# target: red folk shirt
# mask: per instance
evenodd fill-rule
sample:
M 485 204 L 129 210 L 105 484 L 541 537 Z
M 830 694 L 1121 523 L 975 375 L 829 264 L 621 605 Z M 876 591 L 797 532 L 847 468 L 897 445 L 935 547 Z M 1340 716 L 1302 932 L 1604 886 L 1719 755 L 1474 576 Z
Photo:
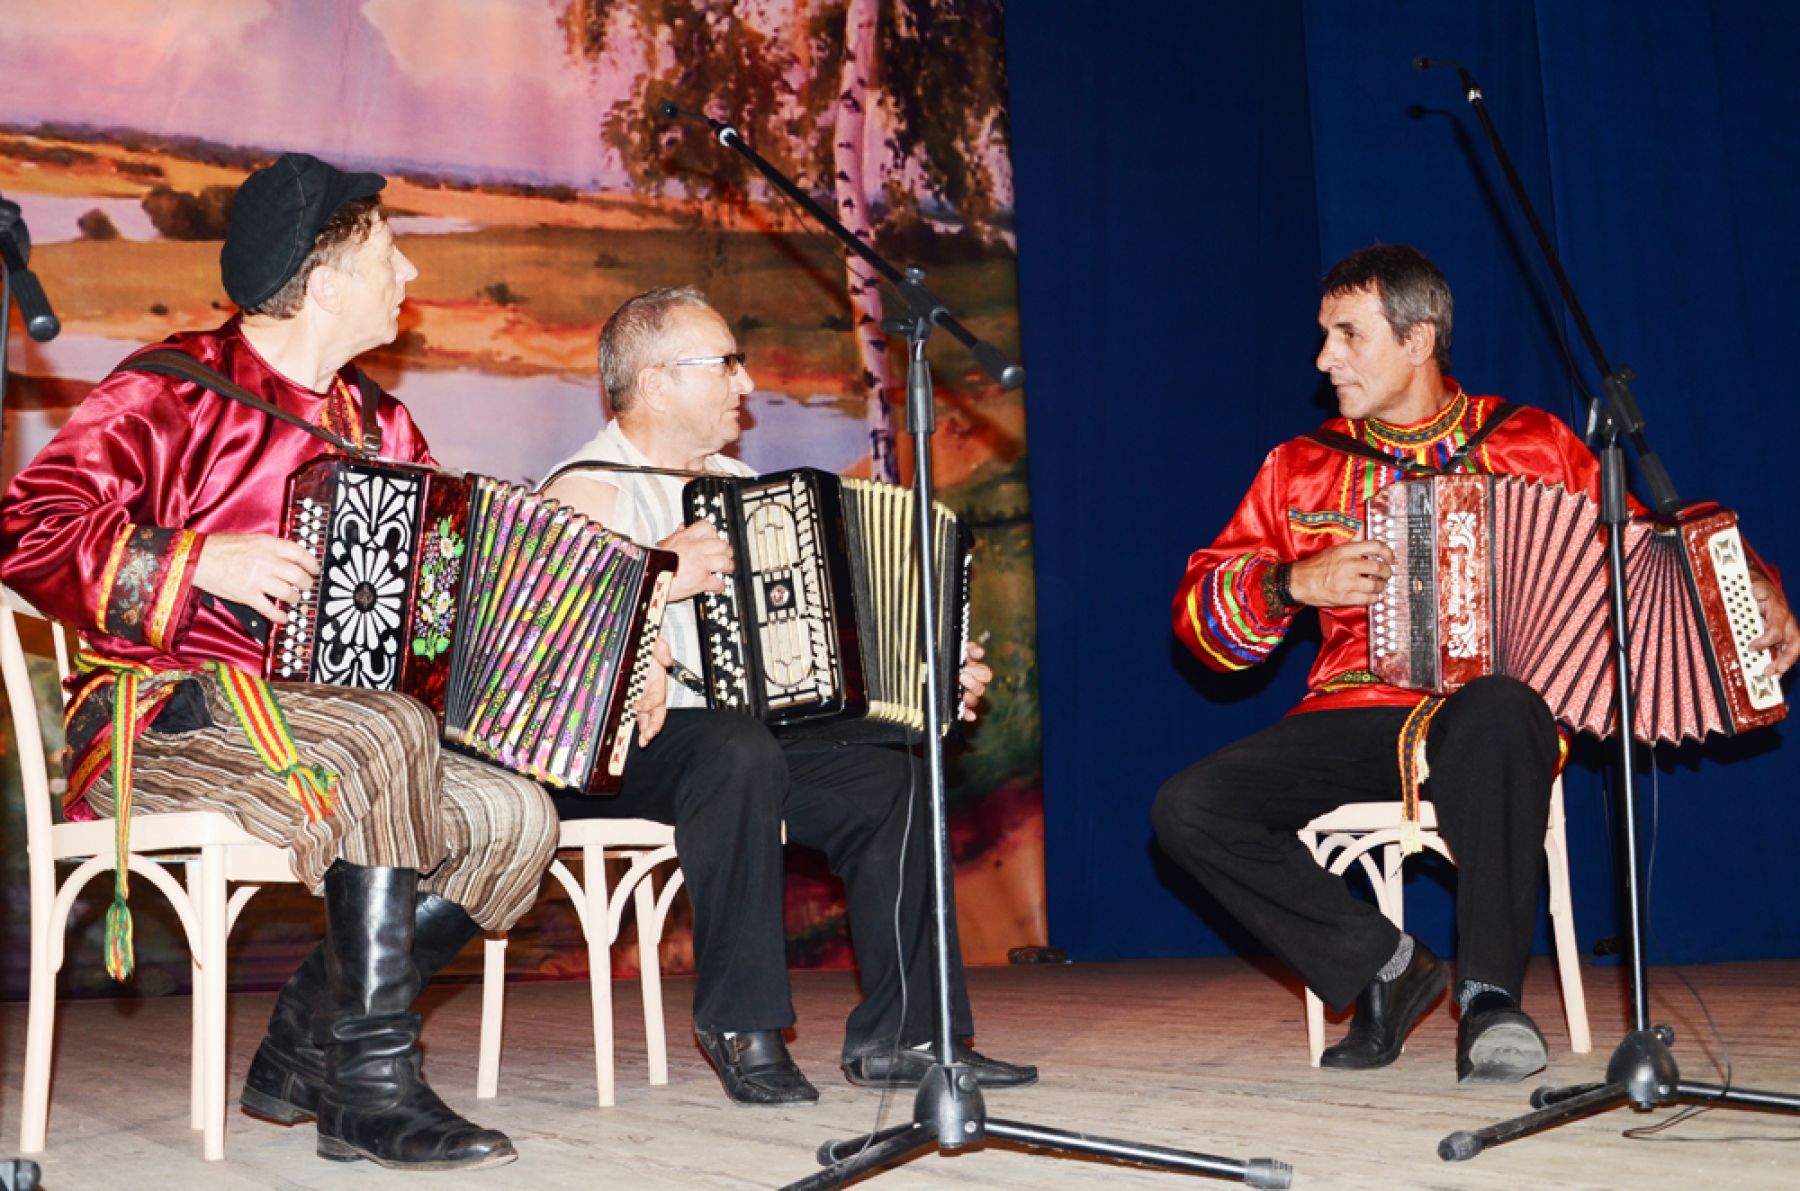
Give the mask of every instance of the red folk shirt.
M 48 615 L 79 628 L 95 653 L 159 670 L 193 670 L 213 659 L 259 674 L 263 649 L 228 611 L 192 588 L 193 570 L 209 533 L 279 532 L 285 481 L 300 465 L 332 449 L 320 438 L 189 382 L 138 371 L 106 377 L 82 402 L 64 427 L 13 482 L 0 502 L 0 580 Z M 330 418 L 333 430 L 356 427 L 359 419 L 355 370 L 346 364 L 326 394 L 315 393 L 281 376 L 249 345 L 234 318 L 212 331 L 177 334 L 160 345 L 186 352 L 270 403 L 317 425 Z M 378 412 L 385 458 L 431 464 L 425 439 L 403 406 L 383 394 Z
M 1278 563 L 1300 561 L 1331 546 L 1362 537 L 1367 500 L 1403 475 L 1400 470 L 1296 438 L 1271 451 L 1229 524 L 1210 545 L 1193 553 L 1173 601 L 1175 633 L 1208 667 L 1222 671 L 1242 670 L 1263 660 L 1282 642 L 1297 612 L 1279 607 L 1273 589 L 1273 570 Z M 1559 419 L 1526 406 L 1493 431 L 1455 471 L 1520 475 L 1598 496 L 1598 462 L 1582 443 Z M 1362 607 L 1319 608 L 1323 642 L 1308 678 L 1309 692 L 1294 711 L 1366 706 L 1413 706 L 1425 696 L 1379 682 L 1369 670 L 1367 609 Z M 1501 399 L 1469 396 L 1453 380 L 1445 378 L 1453 400 L 1435 416 L 1409 427 L 1335 418 L 1325 425 L 1392 455 L 1440 467 L 1492 416 Z

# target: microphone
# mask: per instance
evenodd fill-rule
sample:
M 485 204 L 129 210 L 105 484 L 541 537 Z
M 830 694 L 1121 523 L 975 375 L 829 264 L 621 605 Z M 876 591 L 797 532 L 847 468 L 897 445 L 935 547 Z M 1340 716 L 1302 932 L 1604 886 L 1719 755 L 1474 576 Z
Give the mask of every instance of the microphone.
M 17 204 L 0 199 L 0 271 L 4 272 L 12 295 L 31 338 L 45 343 L 57 336 L 61 329 L 38 280 L 27 266 L 31 248 L 29 234 Z M 6 328 L 0 325 L 0 335 L 6 334 Z
M 657 103 L 655 110 L 659 117 L 666 120 L 678 119 L 687 119 L 705 123 L 713 130 L 722 144 L 730 145 L 731 139 L 735 138 L 742 144 L 741 135 L 731 126 L 701 113 L 687 110 L 668 100 L 664 100 Z
M 37 342 L 48 342 L 60 333 L 61 327 L 36 276 L 27 268 L 10 273 L 11 287 L 28 335 Z
M 1456 70 L 1464 89 L 1471 94 L 1471 101 L 1480 97 L 1480 89 L 1466 68 L 1458 61 L 1445 58 L 1437 58 L 1421 55 L 1412 59 L 1412 66 L 1415 71 L 1422 73 L 1438 67 L 1447 67 Z

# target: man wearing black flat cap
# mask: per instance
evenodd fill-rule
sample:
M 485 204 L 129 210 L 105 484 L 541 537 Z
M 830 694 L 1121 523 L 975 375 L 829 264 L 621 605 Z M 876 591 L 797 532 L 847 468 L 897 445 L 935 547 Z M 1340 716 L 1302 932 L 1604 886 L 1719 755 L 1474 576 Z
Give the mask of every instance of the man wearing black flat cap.
M 396 244 L 380 204 L 381 175 L 343 172 L 307 154 L 291 153 L 250 175 L 238 192 L 221 258 L 222 283 L 241 313 L 212 331 L 177 334 L 158 346 L 188 355 L 283 415 L 227 397 L 208 385 L 134 369 L 135 355 L 99 384 L 0 500 L 0 581 L 83 634 L 83 668 L 68 703 L 69 817 L 203 809 L 224 813 L 252 835 L 288 847 L 297 877 L 326 900 L 326 938 L 283 989 L 240 1098 L 247 1111 L 289 1125 L 316 1117 L 320 1156 L 423 1171 L 501 1165 L 517 1156 L 505 1134 L 471 1124 L 442 1103 L 419 1075 L 417 993 L 479 930 L 504 930 L 532 903 L 556 843 L 556 813 L 536 783 L 440 750 L 437 725 L 425 707 L 398 693 L 260 681 L 262 637 L 310 587 L 317 568 L 306 549 L 277 536 L 286 477 L 332 447 L 309 427 L 409 463 L 433 462 L 412 418 L 349 362 L 395 337 L 406 285 L 418 273 Z M 109 939 L 109 969 L 123 979 L 132 964 L 122 889 Z

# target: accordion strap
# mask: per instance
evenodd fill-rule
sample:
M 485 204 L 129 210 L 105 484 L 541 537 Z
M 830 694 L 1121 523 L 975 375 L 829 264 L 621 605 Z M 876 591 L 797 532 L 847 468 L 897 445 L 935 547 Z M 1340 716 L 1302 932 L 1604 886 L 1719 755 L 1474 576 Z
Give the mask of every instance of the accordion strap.
M 720 473 L 629 464 L 603 460 L 579 460 L 559 467 L 538 483 L 535 490 L 540 494 L 565 475 L 589 471 L 660 475 L 686 479 L 709 478 L 720 478 Z
M 1444 474 L 1455 470 L 1494 431 L 1522 408 L 1514 403 L 1502 401 L 1495 409 L 1491 417 L 1466 440 L 1440 467 L 1392 455 L 1358 439 L 1331 429 L 1318 429 L 1305 434 L 1303 438 L 1330 449 L 1399 469 L 1408 475 L 1417 477 Z
M 382 445 L 382 434 L 379 422 L 379 406 L 381 394 L 378 385 L 359 367 L 355 367 L 361 418 L 362 445 L 365 453 L 372 457 L 379 457 Z
M 358 445 L 258 397 L 203 363 L 184 352 L 165 348 L 145 352 L 126 361 L 114 369 L 114 374 L 127 371 L 142 371 L 191 382 L 227 398 L 247 405 L 323 440 L 347 454 L 360 456 L 378 453 L 380 444 L 379 428 L 375 424 L 376 402 L 369 398 L 373 383 L 359 369 L 357 376 L 361 397 L 364 444 Z

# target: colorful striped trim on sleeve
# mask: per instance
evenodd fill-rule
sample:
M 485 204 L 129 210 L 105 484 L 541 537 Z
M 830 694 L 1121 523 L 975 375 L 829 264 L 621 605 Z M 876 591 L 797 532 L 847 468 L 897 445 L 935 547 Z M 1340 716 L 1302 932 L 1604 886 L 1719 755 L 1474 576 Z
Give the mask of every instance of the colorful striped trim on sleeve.
M 150 645 L 160 649 L 168 649 L 170 628 L 187 589 L 190 569 L 197 562 L 199 535 L 189 530 L 180 530 L 174 543 L 155 603 L 147 635 Z
M 107 562 L 102 574 L 96 612 L 96 627 L 103 632 L 110 632 L 108 625 L 108 615 L 113 589 L 131 537 L 135 527 L 128 523 L 122 526 L 115 537 Z
M 1284 638 L 1293 616 L 1277 616 L 1260 594 L 1265 573 L 1276 563 L 1268 556 L 1252 553 L 1233 558 L 1204 576 L 1188 593 L 1186 610 L 1195 642 L 1223 669 L 1234 670 L 1247 668 L 1265 659 Z

